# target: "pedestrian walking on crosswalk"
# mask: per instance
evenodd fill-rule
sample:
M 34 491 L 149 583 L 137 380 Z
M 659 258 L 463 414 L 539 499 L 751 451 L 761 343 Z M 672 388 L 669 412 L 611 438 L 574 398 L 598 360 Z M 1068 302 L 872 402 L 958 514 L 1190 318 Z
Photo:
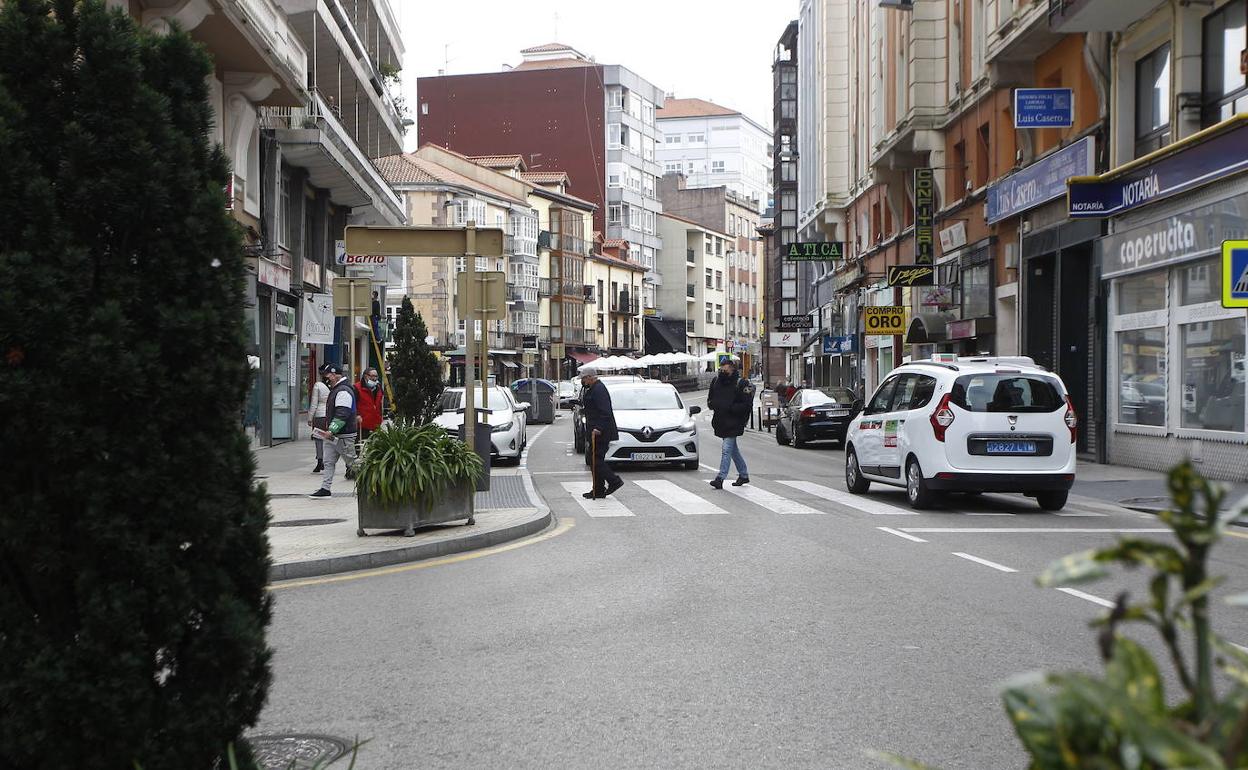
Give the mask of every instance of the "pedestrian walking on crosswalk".
M 755 389 L 750 381 L 739 376 L 736 363 L 730 359 L 725 359 L 720 368 L 718 376 L 711 384 L 708 399 L 708 407 L 713 411 L 712 426 L 716 436 L 723 440 L 719 471 L 711 486 L 720 490 L 732 464 L 736 465 L 738 477 L 732 486 L 741 486 L 749 483 L 748 467 L 738 445 L 738 438 L 743 435 L 753 405 Z
M 603 498 L 613 493 L 623 486 L 623 482 L 605 460 L 610 442 L 619 439 L 611 398 L 606 386 L 598 380 L 597 372 L 591 368 L 583 371 L 581 401 L 585 432 L 589 440 L 589 451 L 592 457 L 591 469 L 593 484 L 591 490 L 583 495 L 587 499 Z

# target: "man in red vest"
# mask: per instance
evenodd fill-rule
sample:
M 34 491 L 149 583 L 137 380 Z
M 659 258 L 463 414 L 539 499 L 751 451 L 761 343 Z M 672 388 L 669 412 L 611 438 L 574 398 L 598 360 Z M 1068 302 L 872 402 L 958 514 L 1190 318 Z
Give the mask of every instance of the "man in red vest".
M 380 428 L 382 423 L 382 411 L 383 395 L 378 372 L 375 368 L 369 368 L 364 373 L 359 382 L 355 386 L 358 397 L 357 402 L 360 430 L 360 441 L 366 440 L 370 433 Z

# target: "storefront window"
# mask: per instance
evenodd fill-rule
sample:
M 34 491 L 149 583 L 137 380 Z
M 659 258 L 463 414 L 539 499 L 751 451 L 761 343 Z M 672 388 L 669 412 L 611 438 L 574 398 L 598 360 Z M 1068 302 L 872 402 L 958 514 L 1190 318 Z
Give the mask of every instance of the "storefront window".
M 1166 305 L 1167 276 L 1165 271 L 1158 271 L 1116 280 L 1116 293 L 1118 300 L 1118 313 L 1122 315 L 1164 309 Z
M 1176 269 L 1180 286 L 1180 305 L 1189 305 L 1220 301 L 1221 297 L 1221 264 L 1215 260 L 1208 260 Z
M 1244 430 L 1245 374 L 1245 324 L 1241 318 L 1181 325 L 1182 427 L 1239 432 Z
M 1119 411 L 1119 421 L 1125 424 L 1165 426 L 1166 396 L 1166 331 L 1164 327 L 1149 328 L 1118 333 Z
M 967 268 L 962 271 L 962 282 L 963 318 L 980 318 L 992 315 L 991 306 L 990 273 L 991 263 L 984 263 Z

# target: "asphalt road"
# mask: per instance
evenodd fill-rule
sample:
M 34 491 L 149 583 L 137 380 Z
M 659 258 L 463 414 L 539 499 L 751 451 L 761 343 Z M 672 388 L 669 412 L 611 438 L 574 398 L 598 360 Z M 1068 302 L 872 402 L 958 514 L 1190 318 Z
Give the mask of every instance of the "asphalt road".
M 1036 669 L 1099 669 L 1090 622 L 1119 590 L 1143 591 L 1142 575 L 1125 575 L 1083 588 L 1083 596 L 1035 587 L 1034 576 L 1061 555 L 1113 542 L 1114 533 L 1160 529 L 1155 518 L 1087 498 L 1075 499 L 1060 515 L 1043 512 L 1029 498 L 951 496 L 944 507 L 920 514 L 908 511 L 902 490 L 876 490 L 861 499 L 846 496 L 840 450 L 780 447 L 769 434 L 747 434 L 742 443 L 754 483 L 741 494 L 709 488 L 712 471 L 629 470 L 624 488 L 608 503 L 589 503 L 563 485 L 588 483 L 581 457 L 571 453 L 571 421 L 565 417 L 532 440 L 526 466 L 560 523 L 535 541 L 497 552 L 463 556 L 380 575 L 358 574 L 346 580 L 278 587 L 272 631 L 275 681 L 259 731 L 317 732 L 370 739 L 356 767 L 381 768 L 885 767 L 865 756 L 867 749 L 892 750 L 946 768 L 990 769 L 1025 766 L 1000 702 L 1000 684 L 1015 674 Z M 1229 575 L 1228 592 L 1248 590 L 1248 539 L 1241 531 L 1217 552 L 1215 570 Z M 1248 614 L 1219 606 L 1214 619 L 1222 634 L 1248 645 Z M 720 444 L 706 423 L 699 429 L 703 464 L 717 465 Z

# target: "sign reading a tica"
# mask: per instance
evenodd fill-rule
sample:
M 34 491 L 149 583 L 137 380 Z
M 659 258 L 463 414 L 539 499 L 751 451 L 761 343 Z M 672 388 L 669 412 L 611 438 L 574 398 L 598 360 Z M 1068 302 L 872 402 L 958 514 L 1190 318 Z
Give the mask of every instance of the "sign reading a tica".
M 840 260 L 844 258 L 845 248 L 844 242 L 796 242 L 788 245 L 785 259 L 789 261 L 823 261 Z
M 935 282 L 935 268 L 930 265 L 897 265 L 888 267 L 887 286 L 933 286 Z
M 903 334 L 905 330 L 905 322 L 906 308 L 902 306 L 868 306 L 864 309 L 864 323 L 865 333 L 869 335 L 896 335 Z

